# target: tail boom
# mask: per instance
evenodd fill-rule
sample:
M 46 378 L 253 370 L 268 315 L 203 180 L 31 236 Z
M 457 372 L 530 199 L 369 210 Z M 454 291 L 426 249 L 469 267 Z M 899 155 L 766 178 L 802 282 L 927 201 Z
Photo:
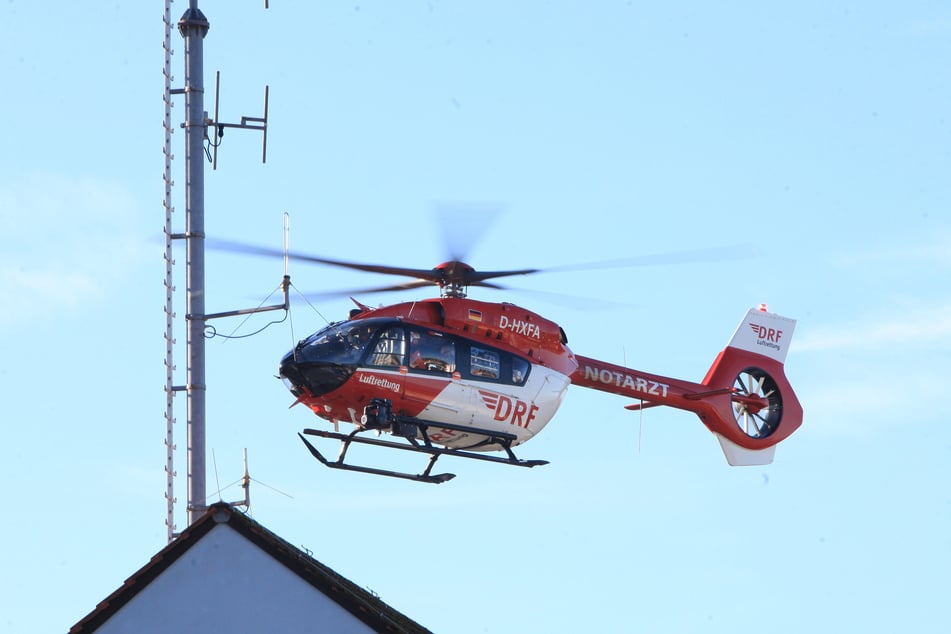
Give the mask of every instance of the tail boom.
M 802 408 L 784 373 L 784 360 L 796 322 L 758 309 L 751 309 L 727 346 L 719 354 L 702 382 L 697 383 L 646 373 L 587 357 L 576 356 L 578 367 L 571 377 L 572 384 L 633 398 L 639 402 L 625 406 L 633 410 L 663 405 L 694 412 L 718 439 L 729 463 L 733 465 L 767 464 L 772 461 L 775 446 L 795 431 L 802 424 Z

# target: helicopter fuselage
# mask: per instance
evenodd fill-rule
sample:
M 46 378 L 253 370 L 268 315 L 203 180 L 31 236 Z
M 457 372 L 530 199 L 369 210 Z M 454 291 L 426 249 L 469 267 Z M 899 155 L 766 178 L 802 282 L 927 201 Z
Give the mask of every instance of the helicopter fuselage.
M 346 321 L 331 324 L 302 341 L 281 360 L 280 374 L 293 394 L 319 416 L 336 424 L 342 422 L 364 426 L 364 409 L 377 399 L 389 400 L 394 414 L 450 427 L 429 431 L 429 440 L 451 448 L 484 451 L 500 449 L 482 433 L 462 431 L 467 428 L 515 435 L 513 446 L 525 442 L 541 430 L 556 413 L 571 382 L 570 376 L 579 365 L 566 345 L 564 333 L 556 324 L 512 304 L 492 304 L 460 298 L 439 298 L 362 310 Z

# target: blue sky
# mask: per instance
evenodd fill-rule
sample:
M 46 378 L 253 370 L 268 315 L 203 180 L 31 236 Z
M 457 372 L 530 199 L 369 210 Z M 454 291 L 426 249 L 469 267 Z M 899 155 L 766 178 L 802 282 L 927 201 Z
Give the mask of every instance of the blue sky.
M 206 180 L 206 230 L 213 236 L 280 247 L 283 212 L 290 214 L 292 247 L 333 258 L 428 268 L 447 256 L 433 210 L 444 200 L 504 209 L 467 256 L 475 268 L 541 267 L 733 245 L 749 249 L 749 259 L 539 275 L 512 281 L 512 292 L 474 291 L 475 299 L 517 302 L 562 324 L 575 352 L 659 374 L 699 381 L 748 308 L 760 304 L 799 321 L 786 368 L 805 410 L 805 421 L 767 467 L 729 468 L 712 436 L 693 415 L 676 411 L 627 412 L 622 398 L 573 388 L 553 422 L 519 454 L 552 462 L 531 470 L 445 460 L 458 478 L 439 487 L 329 471 L 307 455 L 295 432 L 318 423 L 274 378 L 280 357 L 298 339 L 348 311 L 345 299 L 295 305 L 289 320 L 250 338 L 208 340 L 208 482 L 212 499 L 237 500 L 245 447 L 252 476 L 252 517 L 436 632 L 727 632 L 940 631 L 946 622 L 947 571 L 951 565 L 951 436 L 942 404 L 951 360 L 951 80 L 951 8 L 940 2 L 661 3 L 627 2 L 401 2 L 241 3 L 206 0 L 205 87 L 222 71 L 220 120 L 261 115 L 264 85 L 270 86 L 268 161 L 262 166 L 258 133 L 229 130 Z M 6 91 L 0 177 L 0 338 L 5 520 L 0 525 L 0 632 L 64 631 L 166 544 L 162 225 L 163 3 L 36 3 L 8 0 L 0 13 L 0 50 Z M 281 283 L 282 263 L 210 252 L 206 304 L 212 312 L 255 306 Z M 291 279 L 301 292 L 374 286 L 378 277 L 294 264 Z M 184 226 L 184 134 L 175 130 L 176 228 Z M 221 334 L 252 333 L 274 316 L 215 323 Z M 184 82 L 183 41 L 173 32 L 175 87 Z M 430 296 L 423 292 L 364 297 L 371 304 Z M 183 320 L 179 317 L 177 364 L 185 367 Z M 185 409 L 175 425 L 179 447 L 185 446 Z M 185 103 L 177 97 L 172 121 L 182 122 Z M 175 309 L 184 316 L 184 283 L 180 283 Z M 184 476 L 175 487 L 184 509 Z

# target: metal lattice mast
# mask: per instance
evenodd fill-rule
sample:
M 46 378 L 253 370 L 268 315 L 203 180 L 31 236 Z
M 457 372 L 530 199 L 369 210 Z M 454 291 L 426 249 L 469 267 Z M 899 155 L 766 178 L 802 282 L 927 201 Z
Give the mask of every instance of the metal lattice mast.
M 166 520 L 168 542 L 171 542 L 175 535 L 174 509 L 177 501 L 174 495 L 174 479 L 176 475 L 174 467 L 174 434 L 175 414 L 174 410 L 175 392 L 174 373 L 175 369 L 173 353 L 175 342 L 173 325 L 175 317 L 173 302 L 173 296 L 175 289 L 173 274 L 174 270 L 172 220 L 174 209 L 172 202 L 172 190 L 174 183 L 172 177 L 172 162 L 174 157 L 171 150 L 172 137 L 174 130 L 171 123 L 172 91 L 171 59 L 173 52 L 171 48 L 171 0 L 166 0 L 164 16 L 165 33 L 163 46 L 164 50 L 164 80 L 165 84 L 164 99 L 164 152 L 165 166 L 164 170 L 165 246 L 165 286 L 166 300 L 165 309 L 166 327 L 165 336 L 166 352 L 165 356 L 166 376 L 166 410 L 165 414 L 166 424 L 166 494 L 167 515 Z

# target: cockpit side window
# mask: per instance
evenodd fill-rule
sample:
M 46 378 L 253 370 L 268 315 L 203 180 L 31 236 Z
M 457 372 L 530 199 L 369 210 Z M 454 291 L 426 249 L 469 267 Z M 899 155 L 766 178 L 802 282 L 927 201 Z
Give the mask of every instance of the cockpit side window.
M 411 331 L 410 336 L 410 369 L 444 373 L 452 373 L 456 370 L 455 353 L 455 342 L 450 338 L 434 332 L 425 332 Z
M 406 350 L 406 336 L 403 327 L 395 326 L 386 329 L 381 332 L 376 344 L 367 361 L 370 366 L 399 367 L 405 364 Z

